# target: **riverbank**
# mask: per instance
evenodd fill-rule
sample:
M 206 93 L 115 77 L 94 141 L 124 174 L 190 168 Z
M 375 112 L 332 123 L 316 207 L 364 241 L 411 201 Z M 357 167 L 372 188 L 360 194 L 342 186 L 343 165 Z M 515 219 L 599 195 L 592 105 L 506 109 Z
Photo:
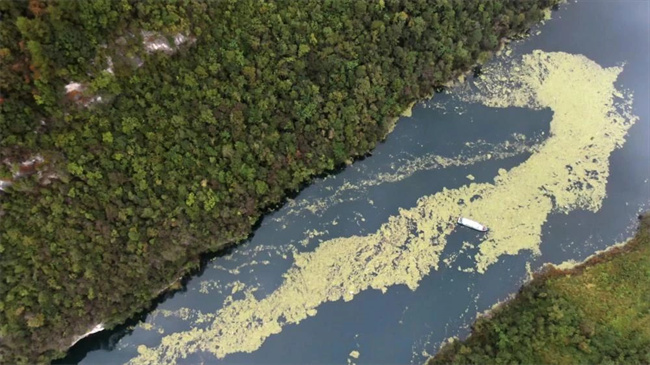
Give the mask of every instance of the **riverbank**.
M 650 214 L 646 213 L 641 219 L 637 234 L 624 245 L 618 246 L 590 258 L 583 263 L 567 269 L 552 266 L 548 266 L 521 289 L 517 296 L 476 321 L 471 335 L 463 341 L 455 340 L 444 345 L 436 355 L 427 361 L 427 365 L 445 364 L 530 363 L 574 364 L 579 363 L 646 363 L 650 361 Z

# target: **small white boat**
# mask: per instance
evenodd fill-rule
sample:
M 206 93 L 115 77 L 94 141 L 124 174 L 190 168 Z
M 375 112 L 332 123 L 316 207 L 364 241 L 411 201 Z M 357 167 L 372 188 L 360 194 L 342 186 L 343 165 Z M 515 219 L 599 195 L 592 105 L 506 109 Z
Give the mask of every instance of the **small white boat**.
M 488 228 L 485 226 L 473 220 L 467 218 L 461 217 L 459 217 L 457 223 L 459 224 L 478 231 L 483 232 L 487 232 Z

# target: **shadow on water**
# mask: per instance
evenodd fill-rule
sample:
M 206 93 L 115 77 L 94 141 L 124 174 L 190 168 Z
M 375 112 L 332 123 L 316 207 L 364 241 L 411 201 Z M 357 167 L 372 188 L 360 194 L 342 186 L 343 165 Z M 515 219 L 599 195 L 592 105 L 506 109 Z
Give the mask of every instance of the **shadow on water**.
M 232 253 L 235 247 L 231 246 L 223 249 L 216 253 L 210 253 L 202 255 L 200 259 L 200 263 L 197 269 L 191 271 L 180 280 L 177 285 L 171 286 L 179 289 L 170 289 L 166 290 L 152 300 L 151 305 L 136 314 L 123 323 L 109 330 L 105 330 L 88 336 L 82 339 L 69 349 L 66 357 L 53 361 L 52 365 L 76 364 L 82 361 L 89 352 L 97 350 L 101 350 L 110 351 L 115 349 L 119 341 L 124 337 L 132 334 L 135 326 L 139 323 L 144 321 L 149 313 L 156 309 L 159 305 L 177 296 L 187 292 L 187 284 L 195 277 L 200 277 L 205 271 L 209 262 L 220 257 L 226 256 Z

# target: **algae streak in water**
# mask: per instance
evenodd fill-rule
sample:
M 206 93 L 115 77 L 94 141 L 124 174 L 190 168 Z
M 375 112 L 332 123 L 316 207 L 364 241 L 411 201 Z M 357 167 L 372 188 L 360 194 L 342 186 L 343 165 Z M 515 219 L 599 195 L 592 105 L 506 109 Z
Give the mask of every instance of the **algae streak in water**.
M 285 274 L 283 285 L 263 299 L 257 299 L 249 292 L 244 299 L 235 301 L 218 311 L 212 325 L 166 336 L 158 347 L 150 348 L 143 345 L 138 348 L 139 356 L 132 360 L 133 364 L 175 363 L 193 352 L 209 352 L 220 358 L 235 352 L 251 352 L 257 350 L 269 336 L 279 333 L 285 324 L 295 324 L 310 316 L 316 315 L 318 306 L 326 301 L 351 300 L 358 292 L 372 288 L 384 291 L 391 285 L 404 284 L 414 291 L 423 277 L 438 267 L 439 257 L 454 226 L 449 224 L 457 215 L 471 216 L 492 228 L 481 244 L 476 259 L 476 271 L 483 272 L 503 254 L 513 255 L 523 250 L 539 251 L 541 229 L 549 214 L 554 211 L 567 212 L 577 209 L 598 210 L 605 196 L 605 188 L 609 172 L 608 158 L 611 152 L 623 143 L 627 129 L 638 119 L 630 114 L 631 98 L 616 90 L 614 83 L 621 71 L 621 67 L 604 68 L 581 55 L 535 51 L 516 62 L 492 67 L 484 72 L 485 78 L 476 85 L 478 92 L 462 92 L 459 97 L 494 107 L 550 108 L 553 112 L 549 137 L 527 161 L 508 171 L 501 169 L 492 184 L 471 184 L 420 198 L 414 208 L 401 210 L 399 215 L 393 216 L 375 233 L 365 236 L 342 237 L 324 242 L 315 251 L 296 255 L 294 266 Z

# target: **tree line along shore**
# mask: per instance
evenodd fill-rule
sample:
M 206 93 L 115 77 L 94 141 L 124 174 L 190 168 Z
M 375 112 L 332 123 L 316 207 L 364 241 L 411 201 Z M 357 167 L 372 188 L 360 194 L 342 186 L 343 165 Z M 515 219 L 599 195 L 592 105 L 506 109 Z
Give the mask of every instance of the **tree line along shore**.
M 470 336 L 462 341 L 455 340 L 447 344 L 433 357 L 428 361 L 426 365 L 450 364 L 650 364 L 650 214 L 646 213 L 640 220 L 640 226 L 636 235 L 624 245 L 605 251 L 570 269 L 548 267 L 522 288 L 516 297 L 475 322 Z

